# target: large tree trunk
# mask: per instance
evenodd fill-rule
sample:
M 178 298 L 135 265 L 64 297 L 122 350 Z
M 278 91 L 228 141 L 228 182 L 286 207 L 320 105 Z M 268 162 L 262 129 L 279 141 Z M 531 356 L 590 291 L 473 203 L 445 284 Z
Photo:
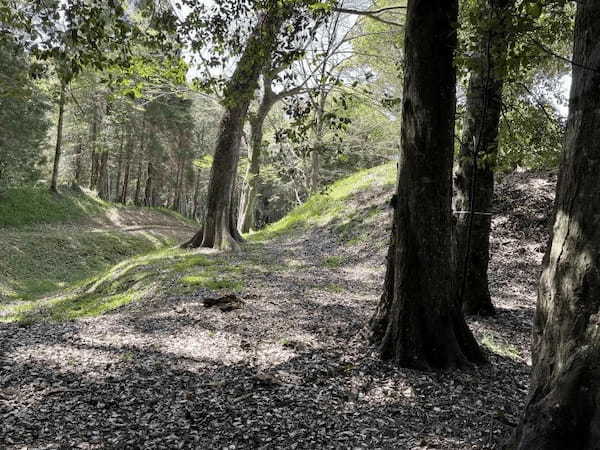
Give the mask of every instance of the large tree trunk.
M 274 6 L 272 9 L 262 14 L 252 34 L 231 78 L 226 87 L 224 95 L 224 105 L 225 109 L 220 125 L 209 182 L 206 211 L 203 228 L 185 245 L 192 247 L 201 246 L 235 250 L 239 248 L 239 236 L 235 222 L 231 220 L 231 199 L 239 161 L 242 132 L 249 105 L 258 86 L 259 74 L 263 73 L 277 44 L 277 34 L 284 19 L 283 10 Z
M 394 198 L 394 219 L 383 295 L 371 323 L 371 339 L 377 345 L 384 359 L 392 360 L 400 366 L 423 369 L 463 367 L 485 362 L 485 358 L 465 322 L 455 296 L 451 249 L 451 211 L 453 140 L 456 79 L 453 58 L 456 42 L 457 0 L 409 0 L 406 25 L 402 143 L 400 152 L 397 192 Z
M 577 9 L 573 57 L 574 61 L 569 113 L 565 143 L 557 189 L 553 237 L 544 261 L 544 269 L 540 279 L 533 337 L 533 365 L 528 402 L 522 419 L 510 447 L 522 450 L 600 450 L 600 188 L 598 182 L 600 175 L 600 52 L 600 2 L 593 0 L 580 0 Z
M 65 96 L 66 84 L 61 81 L 59 100 L 59 110 L 56 139 L 55 152 L 53 164 L 53 169 L 51 179 L 50 190 L 54 192 L 58 192 L 57 187 L 59 168 L 62 149 L 62 144 L 63 122 L 64 114 Z
M 489 240 L 492 219 L 491 210 L 494 187 L 494 172 L 498 147 L 498 131 L 501 112 L 503 81 L 501 73 L 506 60 L 507 44 L 507 32 L 513 0 L 481 0 L 481 12 L 485 19 L 479 30 L 480 52 L 474 57 L 467 94 L 466 112 L 463 124 L 463 134 L 454 179 L 455 242 L 456 282 L 458 297 L 462 302 L 464 313 L 488 316 L 495 313 L 488 286 Z
M 251 128 L 250 163 L 244 181 L 240 202 L 239 213 L 238 228 L 241 233 L 248 233 L 254 226 L 254 221 L 257 193 L 260 183 L 260 175 L 261 155 L 263 143 L 263 136 L 264 122 L 269 112 L 277 99 L 271 88 L 272 79 L 267 76 L 263 76 L 264 82 L 264 91 L 262 99 L 258 109 L 254 115 L 249 120 Z

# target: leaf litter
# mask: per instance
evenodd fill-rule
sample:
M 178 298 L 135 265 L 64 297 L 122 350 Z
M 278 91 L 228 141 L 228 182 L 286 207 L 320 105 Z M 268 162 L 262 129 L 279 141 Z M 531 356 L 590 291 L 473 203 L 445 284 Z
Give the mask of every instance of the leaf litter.
M 359 236 L 349 236 L 334 223 L 260 244 L 248 244 L 244 255 L 229 255 L 232 264 L 247 264 L 244 289 L 236 293 L 211 292 L 201 288 L 190 294 L 166 294 L 134 303 L 97 318 L 60 323 L 35 323 L 25 328 L 14 324 L 0 324 L 0 448 L 13 449 L 193 448 L 198 449 L 497 449 L 516 425 L 527 394 L 530 353 L 530 329 L 535 301 L 535 286 L 548 233 L 555 175 L 523 173 L 506 176 L 498 186 L 491 248 L 490 283 L 498 314 L 495 318 L 469 318 L 469 324 L 488 354 L 491 365 L 470 371 L 429 373 L 400 369 L 381 361 L 364 337 L 364 328 L 378 300 L 384 277 L 384 256 L 390 229 L 390 210 L 383 201 L 392 194 L 384 190 L 362 193 L 348 209 L 368 212 L 375 225 L 364 227 Z M 277 270 L 263 270 L 275 261 L 283 267 Z M 335 255 L 335 264 L 322 261 Z

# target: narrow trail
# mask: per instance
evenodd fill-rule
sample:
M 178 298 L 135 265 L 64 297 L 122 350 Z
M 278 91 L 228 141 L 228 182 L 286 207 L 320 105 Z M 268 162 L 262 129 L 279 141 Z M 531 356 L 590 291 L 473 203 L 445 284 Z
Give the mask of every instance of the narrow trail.
M 17 325 L 0 325 L 0 440 L 10 448 L 54 448 L 347 449 L 470 449 L 496 448 L 515 426 L 527 392 L 530 326 L 533 310 L 533 293 L 543 236 L 534 234 L 530 241 L 512 239 L 518 231 L 506 225 L 505 217 L 498 216 L 494 230 L 491 287 L 499 313 L 496 318 L 470 320 L 470 325 L 489 356 L 491 365 L 469 371 L 449 373 L 428 373 L 399 369 L 380 361 L 362 333 L 376 304 L 383 281 L 384 256 L 389 225 L 372 230 L 372 238 L 351 247 L 342 244 L 330 229 L 316 229 L 260 244 L 248 243 L 243 254 L 229 256 L 231 264 L 245 264 L 245 285 L 237 295 L 243 300 L 242 308 L 227 312 L 203 306 L 203 299 L 216 293 L 201 288 L 189 295 L 172 294 L 133 303 L 100 317 L 58 324 L 37 323 L 23 329 Z

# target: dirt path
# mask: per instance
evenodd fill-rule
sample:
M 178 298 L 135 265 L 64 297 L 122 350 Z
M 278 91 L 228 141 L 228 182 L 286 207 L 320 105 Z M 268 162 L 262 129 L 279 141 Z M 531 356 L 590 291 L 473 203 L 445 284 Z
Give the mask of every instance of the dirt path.
M 192 295 L 163 297 L 129 305 L 113 313 L 97 318 L 56 325 L 39 323 L 27 328 L 0 324 L 0 440 L 9 448 L 58 448 L 337 449 L 496 448 L 516 424 L 527 390 L 529 332 L 533 309 L 533 289 L 538 268 L 542 235 L 516 240 L 517 231 L 510 228 L 501 214 L 496 220 L 493 246 L 496 252 L 492 264 L 492 291 L 500 312 L 496 318 L 470 321 L 479 341 L 485 344 L 491 365 L 468 372 L 427 373 L 398 369 L 381 362 L 363 337 L 363 329 L 375 307 L 382 284 L 386 228 L 374 230 L 373 238 L 357 246 L 343 246 L 331 231 L 322 229 L 261 245 L 250 244 L 243 255 L 231 256 L 231 261 L 253 268 L 240 295 L 245 305 L 229 313 L 203 306 L 202 299 L 215 294 L 201 288 Z

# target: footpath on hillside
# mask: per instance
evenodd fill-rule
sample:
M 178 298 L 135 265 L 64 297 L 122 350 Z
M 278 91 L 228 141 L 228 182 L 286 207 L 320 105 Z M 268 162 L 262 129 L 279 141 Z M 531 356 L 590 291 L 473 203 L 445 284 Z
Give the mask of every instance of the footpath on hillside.
M 190 283 L 182 290 L 179 275 L 171 271 L 162 279 L 160 292 L 98 317 L 58 323 L 0 324 L 0 440 L 10 449 L 53 448 L 336 449 L 426 449 L 495 449 L 516 424 L 525 399 L 530 361 L 529 336 L 535 298 L 535 283 L 547 233 L 547 213 L 551 204 L 553 177 L 522 174 L 513 176 L 500 185 L 492 241 L 491 288 L 499 313 L 495 318 L 468 321 L 492 363 L 486 367 L 465 372 L 427 373 L 396 368 L 379 360 L 362 332 L 377 303 L 383 281 L 385 252 L 390 229 L 389 186 L 371 189 L 351 198 L 345 213 L 320 226 L 296 229 L 264 241 L 246 243 L 243 255 L 222 255 L 201 251 L 190 253 L 196 266 L 178 261 L 179 270 L 227 272 L 237 282 L 220 289 Z M 230 307 L 222 308 L 206 300 L 229 296 Z M 156 273 L 169 271 L 163 260 Z

